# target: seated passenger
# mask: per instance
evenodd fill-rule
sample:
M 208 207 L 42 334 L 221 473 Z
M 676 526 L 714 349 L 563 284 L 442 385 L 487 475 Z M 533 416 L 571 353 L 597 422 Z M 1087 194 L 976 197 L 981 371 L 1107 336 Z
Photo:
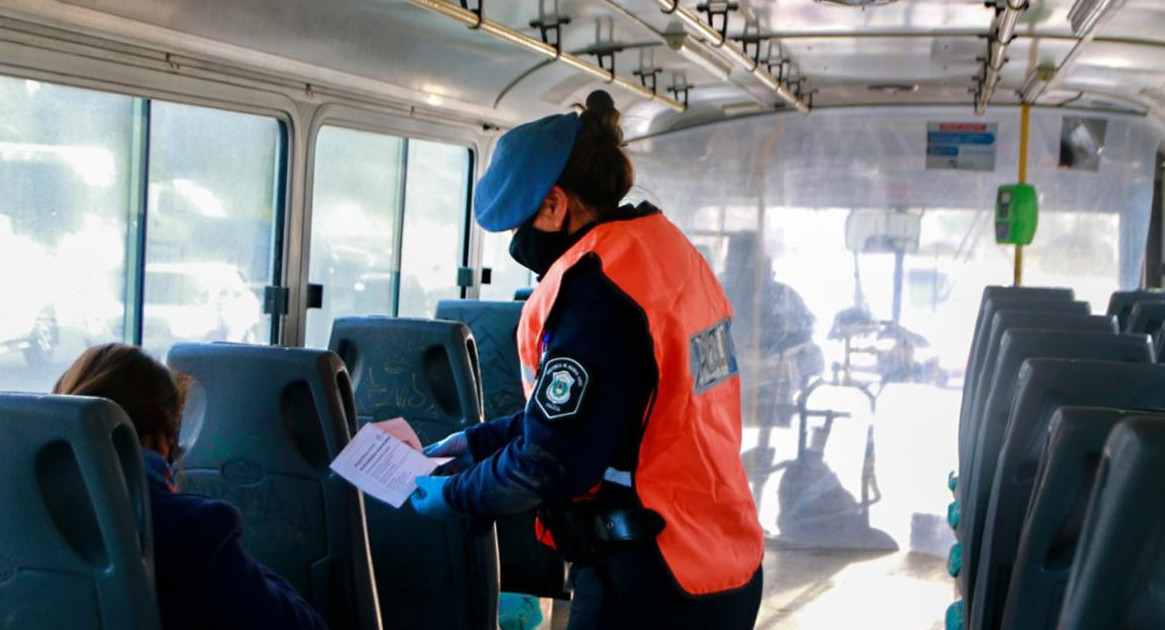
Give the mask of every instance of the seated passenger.
M 172 469 L 186 389 L 186 380 L 135 347 L 113 343 L 87 349 L 57 382 L 52 393 L 104 397 L 122 406 L 134 425 L 141 444 L 150 492 L 154 542 L 156 586 L 163 626 L 166 630 L 246 628 L 326 629 L 325 621 L 282 578 L 247 554 L 239 541 L 245 525 L 241 513 L 230 504 L 196 495 L 178 493 Z

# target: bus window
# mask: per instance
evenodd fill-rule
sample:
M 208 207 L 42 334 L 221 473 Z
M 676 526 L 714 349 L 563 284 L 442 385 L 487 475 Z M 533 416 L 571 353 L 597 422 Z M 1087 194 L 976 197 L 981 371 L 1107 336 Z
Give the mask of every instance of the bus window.
M 397 237 L 400 219 L 401 180 L 405 143 L 401 138 L 325 125 L 320 130 L 316 141 L 312 198 L 310 282 L 324 285 L 323 308 L 308 311 L 306 341 L 308 347 L 327 348 L 333 318 L 352 315 L 393 314 L 395 303 L 397 272 Z
M 464 223 L 466 216 L 470 152 L 464 147 L 420 140 L 408 140 L 408 159 L 401 261 L 401 280 L 398 315 L 409 317 L 433 317 L 438 300 L 460 298 L 456 275 L 462 259 Z
M 122 339 L 123 331 L 127 210 L 132 206 L 130 190 L 135 99 L 32 81 L 0 77 L 0 193 L 0 301 L 0 382 L 4 389 L 48 391 L 63 370 L 86 345 Z
M 515 290 L 532 286 L 533 280 L 531 272 L 514 261 L 508 252 L 512 234 L 506 232 L 500 233 L 485 233 L 482 242 L 482 267 L 492 269 L 492 282 L 481 286 L 480 294 L 481 300 L 494 300 L 505 301 L 513 299 Z
M 162 357 L 174 343 L 217 341 L 263 343 L 270 337 L 271 317 L 262 312 L 262 295 L 272 276 L 274 225 L 279 213 L 275 207 L 282 126 L 272 118 L 164 102 L 153 102 L 150 113 L 149 182 L 147 198 L 147 231 L 142 340 L 144 348 Z

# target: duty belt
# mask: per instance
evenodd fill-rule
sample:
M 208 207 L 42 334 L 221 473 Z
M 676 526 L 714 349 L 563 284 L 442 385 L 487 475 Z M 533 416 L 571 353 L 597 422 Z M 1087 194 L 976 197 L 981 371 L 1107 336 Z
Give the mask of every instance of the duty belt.
M 663 518 L 652 510 L 641 508 L 624 508 L 605 510 L 597 510 L 585 504 L 576 504 L 565 508 L 545 509 L 540 512 L 540 517 L 545 526 L 549 529 L 558 549 L 567 560 L 580 564 L 592 563 L 604 546 L 654 540 L 666 525 Z
M 665 524 L 663 518 L 657 513 L 649 509 L 640 508 L 636 509 L 618 509 L 597 515 L 594 526 L 596 540 L 604 543 L 627 542 L 633 542 L 645 540 L 653 540 L 662 530 Z

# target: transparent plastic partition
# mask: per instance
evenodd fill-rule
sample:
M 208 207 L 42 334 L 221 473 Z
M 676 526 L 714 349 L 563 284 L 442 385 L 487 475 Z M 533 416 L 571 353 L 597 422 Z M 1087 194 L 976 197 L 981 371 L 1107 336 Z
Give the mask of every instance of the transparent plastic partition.
M 734 306 L 733 333 L 743 380 L 744 455 L 767 540 L 765 599 L 757 628 L 941 628 L 944 609 L 955 598 L 945 562 L 953 537 L 947 522 L 947 473 L 956 467 L 956 429 L 964 367 L 983 286 L 1012 283 L 1014 249 L 994 244 L 995 188 L 1017 181 L 1019 109 L 995 107 L 984 118 L 956 109 L 842 110 L 760 116 L 653 137 L 630 144 L 638 181 L 632 197 L 653 202 L 681 227 L 714 268 Z M 1100 114 L 1034 110 L 1028 178 L 1041 193 L 1039 232 L 1025 252 L 1025 285 L 1068 286 L 1101 313 L 1112 291 L 1139 283 L 1152 198 L 1153 164 L 1164 130 L 1143 118 L 1111 115 L 1097 172 L 1059 168 L 1062 117 Z M 998 127 L 994 170 L 926 170 L 928 122 L 993 124 Z M 847 248 L 847 220 L 875 224 L 909 223 L 917 235 L 873 237 Z

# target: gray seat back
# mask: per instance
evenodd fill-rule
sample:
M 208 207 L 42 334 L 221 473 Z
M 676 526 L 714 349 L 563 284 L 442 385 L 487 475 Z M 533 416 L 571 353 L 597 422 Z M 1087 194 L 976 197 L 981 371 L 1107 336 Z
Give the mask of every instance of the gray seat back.
M 990 326 L 990 316 L 996 308 L 990 305 L 995 299 L 1009 297 L 1035 299 L 1056 299 L 1070 301 L 1074 299 L 1073 289 L 1063 288 L 996 286 L 986 286 L 983 290 L 972 337 L 972 345 L 969 351 L 967 364 L 965 373 L 969 375 L 979 359 L 976 355 L 984 327 Z
M 977 433 L 994 380 L 994 373 L 998 366 L 999 351 L 1004 333 L 1013 329 L 1026 329 L 1056 331 L 1099 332 L 1117 333 L 1115 317 L 1069 313 L 1038 311 L 1004 310 L 995 312 L 990 323 L 983 361 L 976 380 L 978 384 L 973 391 L 968 412 L 960 426 L 959 446 L 960 478 L 969 481 L 969 470 Z
M 1048 444 L 1040 460 L 1034 483 L 1035 490 L 1025 518 L 1000 626 L 1001 630 L 1027 630 L 1033 628 L 1054 628 L 1058 622 L 1064 595 L 1105 442 L 1112 429 L 1122 420 L 1136 416 L 1154 417 L 1165 423 L 1165 416 L 1107 408 L 1083 407 L 1063 407 L 1053 417 L 1048 428 Z
M 459 322 L 377 316 L 336 318 L 328 347 L 343 359 L 352 376 L 357 422 L 351 428 L 400 416 L 406 417 L 424 444 L 435 442 L 450 434 L 482 421 L 481 387 L 476 343 L 468 326 Z
M 1055 409 L 1048 409 L 1045 415 L 1016 417 L 1008 421 L 986 504 L 978 504 L 986 509 L 976 564 L 977 575 L 971 576 L 975 581 L 972 626 L 978 628 L 997 627 L 1001 619 L 1006 594 L 1027 507 L 1030 501 L 1039 460 L 1046 446 L 1047 428 Z M 1093 357 L 1133 363 L 1152 363 L 1151 341 L 1144 335 L 1109 335 L 1106 341 L 1092 341 L 1094 345 L 1108 344 L 1115 352 L 1109 356 Z M 1098 391 L 1091 393 L 1083 392 L 1081 403 L 1107 406 L 1108 399 L 1119 401 L 1124 394 L 1119 391 Z M 1144 400 L 1155 405 L 1165 403 L 1165 396 L 1161 396 L 1158 404 L 1151 395 Z M 988 458 L 984 465 L 993 465 Z
M 1026 361 L 1038 359 L 1064 359 L 1148 362 L 1151 355 L 1145 338 L 1138 335 L 1131 339 L 1122 335 L 1103 333 L 1080 333 L 1072 331 L 1036 331 L 1019 329 L 1004 333 L 991 385 L 975 437 L 974 449 L 969 454 L 970 465 L 960 480 L 962 513 L 957 534 L 962 543 L 963 567 L 959 575 L 959 582 L 970 608 L 974 607 L 975 574 L 983 526 L 998 461 L 1012 413 L 1019 402 L 1018 378 Z
M 970 375 L 972 366 L 977 365 L 979 359 L 976 355 L 977 348 L 985 326 L 990 326 L 990 315 L 996 310 L 992 304 L 998 298 L 1056 299 L 1068 301 L 1074 300 L 1074 290 L 1066 288 L 1027 287 L 1003 286 L 988 286 L 983 289 L 972 337 L 972 345 L 969 349 L 968 360 L 965 373 Z
M 517 330 L 520 322 L 523 303 L 510 301 L 496 302 L 469 300 L 443 300 L 438 303 L 436 310 L 436 319 L 462 322 L 470 328 L 476 345 L 480 369 L 484 418 L 491 419 L 514 414 L 525 407 L 525 397 L 522 386 L 517 343 Z
M 518 302 L 495 302 L 471 300 L 448 300 L 437 303 L 436 318 L 465 322 L 470 327 L 477 344 L 482 380 L 483 400 L 486 418 L 491 419 L 511 415 L 522 410 L 526 403 L 521 381 L 521 368 L 518 354 L 517 333 L 523 305 Z M 566 565 L 560 554 L 538 542 L 535 536 L 535 513 L 531 512 L 497 518 L 496 526 L 500 565 L 500 587 L 502 591 L 529 594 L 541 597 L 568 598 L 566 587 Z
M 1165 424 L 1156 418 L 1131 418 L 1117 425 L 1108 438 L 1071 573 L 1058 628 L 1062 630 L 1124 630 L 1160 628 L 1165 624 L 1165 599 L 1161 595 L 1161 585 L 1165 580 L 1165 503 L 1165 491 Z
M 333 630 L 379 628 L 379 617 L 367 547 L 362 494 L 329 469 L 329 465 L 349 441 L 348 422 L 353 406 L 348 374 L 338 356 L 329 351 L 229 344 L 184 344 L 173 347 L 167 357 L 171 367 L 192 377 L 195 383 L 184 415 L 180 442 L 185 452 L 180 462 L 185 475 L 182 490 L 228 501 L 240 509 L 248 525 L 242 540 L 246 549 L 292 584 L 325 618 Z
M 1150 334 L 1156 337 L 1165 322 L 1165 301 L 1141 301 L 1134 304 L 1130 312 L 1124 332 Z
M 34 628 L 41 630 L 160 630 L 160 620 L 152 579 L 152 535 L 147 487 L 136 432 L 121 408 L 109 401 L 96 398 L 2 394 L 0 403 L 0 515 L 0 628 L 11 630 Z
M 1122 330 L 1126 328 L 1130 314 L 1136 303 L 1143 301 L 1165 301 L 1165 291 L 1158 289 L 1139 289 L 1126 291 L 1116 291 L 1110 297 L 1106 313 L 1117 317 Z
M 1066 307 L 1055 302 L 1073 303 L 1073 292 L 1069 289 L 1031 288 L 1027 287 L 985 287 L 968 354 L 968 359 L 964 375 L 963 392 L 959 418 L 961 428 L 970 408 L 977 383 L 977 376 L 984 359 L 987 348 L 987 340 L 994 314 L 998 310 L 1059 311 L 1080 313 L 1079 306 Z M 1082 314 L 1089 314 L 1086 309 Z
M 1112 407 L 1155 408 L 1165 405 L 1165 366 L 1143 363 L 1037 358 L 1026 361 L 1020 372 L 1013 405 L 1006 422 L 985 422 L 981 436 L 976 472 L 980 475 L 971 497 L 974 502 L 966 505 L 964 515 L 970 522 L 964 537 L 964 569 L 972 570 L 964 591 L 972 626 L 976 625 L 981 610 L 997 615 L 996 607 L 1003 603 L 995 600 L 1002 594 L 995 589 L 978 590 L 981 583 L 998 584 L 999 569 L 988 565 L 981 576 L 981 566 L 991 560 L 987 550 L 995 542 L 987 540 L 988 523 L 994 528 L 1004 517 L 1001 510 L 1011 508 L 1015 513 L 1005 515 L 1019 520 L 1009 531 L 1021 524 L 1036 465 L 1027 461 L 1036 460 L 1045 443 L 1047 425 L 1055 411 L 1062 406 L 1079 405 Z M 1007 506 L 993 501 L 991 497 L 1002 495 L 1001 483 L 1018 481 L 1001 477 L 1004 450 L 1016 454 L 1008 458 L 1006 474 L 1017 475 L 1022 464 L 1028 477 L 1019 488 L 1009 486 Z M 1010 558 L 1002 570 L 1010 570 Z
M 454 433 L 482 422 L 481 388 L 476 345 L 469 328 L 461 322 L 383 317 L 350 317 L 335 319 L 329 346 L 341 356 L 353 374 L 357 417 L 360 424 L 398 417 L 406 418 L 425 446 Z M 376 572 L 385 629 L 442 628 L 452 630 L 493 630 L 497 621 L 498 575 L 497 544 L 492 527 L 482 527 L 468 517 L 440 523 L 416 513 L 408 503 L 398 510 L 372 499 L 367 505 L 370 548 Z

